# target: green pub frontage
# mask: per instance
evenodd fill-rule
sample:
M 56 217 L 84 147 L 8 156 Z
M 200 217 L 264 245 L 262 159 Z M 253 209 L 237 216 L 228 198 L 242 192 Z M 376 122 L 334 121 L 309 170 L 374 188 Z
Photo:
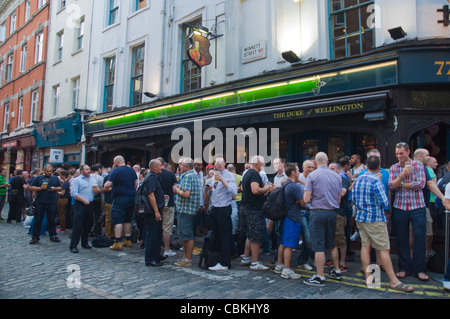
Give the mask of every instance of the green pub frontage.
M 40 123 L 36 123 L 32 135 L 34 136 L 36 148 L 38 149 L 38 160 L 41 168 L 42 167 L 49 162 L 61 167 L 64 163 L 74 167 L 79 167 L 82 157 L 82 148 L 81 144 L 82 128 L 82 123 L 80 114 L 76 112 L 62 119 Z
M 133 107 L 100 114 L 89 118 L 85 121 L 87 163 L 99 162 L 110 167 L 114 155 L 123 155 L 129 164 L 138 164 L 147 167 L 149 159 L 160 156 L 171 162 L 171 151 L 179 141 L 174 131 L 179 128 L 188 131 L 194 136 L 191 149 L 208 150 L 217 134 L 217 128 L 225 137 L 232 128 L 236 142 L 242 135 L 246 136 L 245 145 L 237 144 L 232 155 L 228 156 L 226 146 L 212 150 L 224 152 L 227 162 L 238 164 L 238 170 L 244 167 L 242 159 L 248 161 L 253 149 L 251 134 L 266 129 L 268 133 L 267 144 L 269 156 L 275 152 L 269 148 L 276 147 L 280 157 L 300 163 L 321 151 L 326 152 L 331 160 L 336 160 L 345 155 L 359 154 L 364 158 L 369 149 L 376 148 L 381 151 L 383 167 L 387 167 L 396 162 L 394 148 L 399 141 L 408 142 L 412 149 L 420 147 L 427 148 L 440 164 L 446 163 L 450 156 L 450 40 L 440 40 L 412 41 L 381 48 L 360 56 L 329 61 L 318 61 L 306 64 L 297 63 L 288 68 L 265 75 L 223 84 Z M 278 144 L 270 144 L 270 132 L 278 131 Z M 200 123 L 203 135 L 198 136 L 196 129 Z M 191 157 L 201 153 L 192 151 Z M 202 156 L 206 163 L 210 160 Z

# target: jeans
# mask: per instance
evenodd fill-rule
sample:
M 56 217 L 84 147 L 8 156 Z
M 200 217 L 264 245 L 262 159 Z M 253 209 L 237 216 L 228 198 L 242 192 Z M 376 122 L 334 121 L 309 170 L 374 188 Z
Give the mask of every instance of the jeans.
M 213 251 L 221 252 L 219 259 L 220 265 L 231 267 L 231 256 L 233 244 L 232 233 L 232 222 L 231 217 L 232 213 L 232 209 L 231 205 L 224 207 L 213 207 L 212 243 Z
M 76 200 L 73 207 L 74 211 L 73 225 L 71 239 L 69 248 L 76 248 L 81 238 L 81 246 L 88 246 L 88 238 L 93 222 L 93 204 L 86 205 Z
M 396 231 L 398 254 L 398 261 L 399 271 L 403 271 L 408 275 L 417 275 L 418 273 L 425 272 L 426 258 L 426 213 L 425 208 L 422 208 L 409 211 L 405 211 L 395 208 L 394 207 L 393 221 L 392 221 Z M 411 223 L 413 234 L 413 258 L 411 259 L 409 242 L 410 234 L 410 223 Z
M 301 216 L 301 221 L 302 227 L 301 231 L 302 237 L 302 245 L 299 256 L 298 256 L 297 260 L 297 264 L 299 265 L 303 265 L 307 263 L 309 258 L 314 259 L 315 256 L 311 246 L 311 240 L 309 228 L 309 212 L 304 210 Z
M 56 237 L 56 226 L 55 219 L 57 211 L 57 207 L 56 203 L 43 203 L 37 202 L 36 212 L 34 220 L 35 220 L 32 237 L 34 239 L 39 239 L 41 228 L 41 226 L 43 219 L 45 213 L 47 216 L 47 221 L 49 236 L 52 237 Z

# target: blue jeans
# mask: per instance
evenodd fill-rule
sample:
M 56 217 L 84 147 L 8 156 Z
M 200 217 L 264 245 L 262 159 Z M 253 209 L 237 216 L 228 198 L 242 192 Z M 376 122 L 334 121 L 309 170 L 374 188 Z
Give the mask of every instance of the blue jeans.
M 311 240 L 309 228 L 309 212 L 307 211 L 302 211 L 304 212 L 301 217 L 301 221 L 302 227 L 301 231 L 302 237 L 302 245 L 299 256 L 298 256 L 297 260 L 297 264 L 299 265 L 303 265 L 307 263 L 308 262 L 308 258 L 314 259 L 314 252 L 312 251 L 311 244 Z
M 417 275 L 418 273 L 425 272 L 426 260 L 425 256 L 426 252 L 426 213 L 425 208 L 422 208 L 409 211 L 404 211 L 393 207 L 393 219 L 392 221 L 396 231 L 398 254 L 398 261 L 399 271 L 403 271 L 408 275 Z M 413 234 L 413 258 L 411 259 L 409 242 L 410 234 L 410 223 L 411 223 Z

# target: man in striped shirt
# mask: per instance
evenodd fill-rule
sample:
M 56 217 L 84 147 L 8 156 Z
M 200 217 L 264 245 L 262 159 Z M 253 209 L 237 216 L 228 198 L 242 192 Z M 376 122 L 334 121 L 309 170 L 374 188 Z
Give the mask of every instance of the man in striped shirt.
M 366 173 L 358 177 L 353 186 L 352 199 L 356 206 L 357 211 L 356 220 L 362 242 L 361 253 L 361 261 L 366 277 L 366 284 L 371 288 L 372 280 L 370 262 L 370 254 L 371 246 L 379 252 L 380 261 L 386 272 L 390 281 L 390 285 L 392 289 L 409 292 L 414 290 L 399 281 L 394 272 L 392 262 L 389 255 L 390 247 L 387 225 L 384 210 L 389 206 L 389 202 L 384 185 L 377 174 L 380 167 L 380 158 L 377 156 L 369 156 L 366 164 L 368 168 Z
M 426 216 L 424 196 L 422 190 L 426 184 L 425 170 L 421 162 L 411 160 L 409 145 L 401 141 L 395 146 L 396 156 L 399 162 L 391 166 L 388 185 L 389 189 L 395 191 L 395 199 L 393 205 L 393 224 L 396 234 L 399 260 L 398 261 L 399 271 L 396 277 L 403 278 L 408 275 L 413 275 L 417 277 L 422 281 L 426 281 L 430 278 L 424 273 L 426 262 L 425 256 L 426 252 Z M 411 257 L 409 243 L 410 223 L 413 231 L 413 257 Z

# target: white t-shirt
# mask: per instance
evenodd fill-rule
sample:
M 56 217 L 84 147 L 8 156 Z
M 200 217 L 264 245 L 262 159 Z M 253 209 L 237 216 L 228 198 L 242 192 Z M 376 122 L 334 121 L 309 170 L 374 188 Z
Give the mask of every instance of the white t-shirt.
M 450 199 L 450 183 L 448 183 L 445 188 L 445 199 Z

